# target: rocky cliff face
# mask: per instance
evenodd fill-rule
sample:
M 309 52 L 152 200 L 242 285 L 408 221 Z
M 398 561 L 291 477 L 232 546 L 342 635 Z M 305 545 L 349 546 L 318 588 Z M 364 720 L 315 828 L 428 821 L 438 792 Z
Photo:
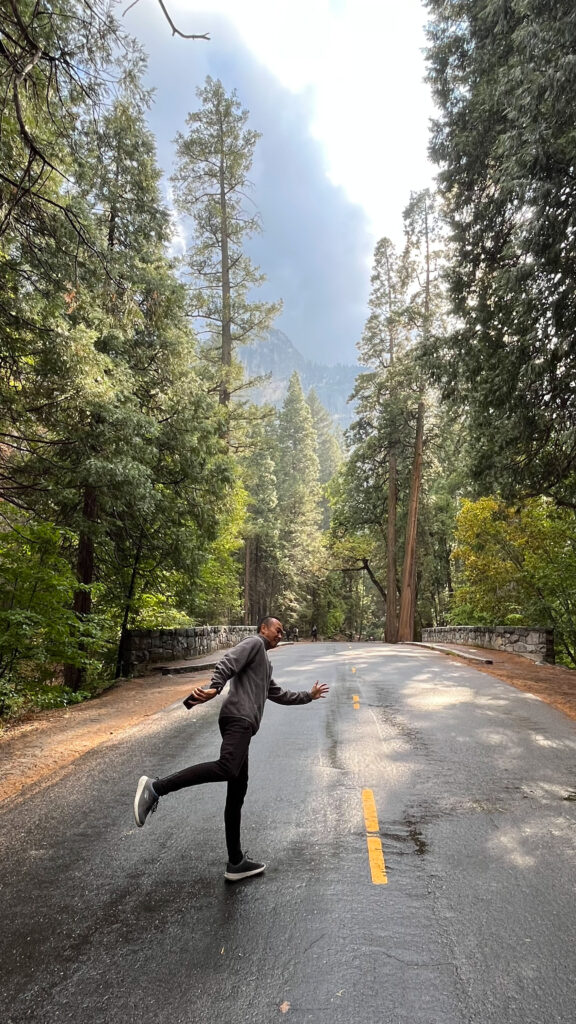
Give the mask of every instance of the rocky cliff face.
M 354 418 L 353 404 L 348 401 L 354 387 L 356 376 L 362 371 L 359 366 L 339 364 L 332 366 L 312 362 L 306 359 L 283 332 L 272 328 L 265 340 L 239 350 L 239 357 L 245 369 L 248 379 L 268 376 L 267 380 L 251 391 L 252 399 L 258 404 L 268 403 L 278 406 L 283 403 L 290 377 L 294 371 L 298 371 L 305 394 L 313 387 L 322 404 L 331 414 L 338 425 L 344 430 Z

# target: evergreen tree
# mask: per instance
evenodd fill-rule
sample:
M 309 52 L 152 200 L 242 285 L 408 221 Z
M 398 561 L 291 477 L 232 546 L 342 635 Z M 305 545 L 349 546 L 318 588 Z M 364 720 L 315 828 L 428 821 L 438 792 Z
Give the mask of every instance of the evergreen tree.
M 382 398 L 382 386 L 387 391 L 388 411 L 392 413 L 385 428 L 384 449 L 387 453 L 386 567 L 385 640 L 390 643 L 396 642 L 398 626 L 397 611 L 397 518 L 398 483 L 398 457 L 402 447 L 402 435 L 404 431 L 404 417 L 397 403 L 398 391 L 394 370 L 397 358 L 405 352 L 409 344 L 409 337 L 403 317 L 408 281 L 406 258 L 398 256 L 391 241 L 383 237 L 375 248 L 369 303 L 370 311 L 359 346 L 361 361 L 372 368 L 372 373 L 357 381 L 357 393 L 361 401 L 360 408 L 364 411 L 371 410 L 377 419 L 380 414 L 379 404 Z M 375 389 L 379 396 L 374 403 Z
M 322 530 L 328 530 L 330 522 L 330 510 L 327 492 L 328 486 L 338 470 L 344 458 L 342 443 L 336 431 L 333 419 L 320 401 L 315 390 L 311 389 L 306 397 L 306 401 L 310 410 L 313 425 L 316 437 L 316 449 L 319 465 L 319 481 L 323 491 L 321 504 L 322 512 Z
M 358 401 L 358 417 L 348 433 L 352 455 L 339 487 L 335 538 L 339 560 L 347 554 L 341 543 L 348 525 L 356 533 L 347 550 L 351 564 L 363 567 L 385 603 L 385 636 L 388 642 L 413 639 L 422 531 L 419 527 L 425 454 L 424 410 L 430 400 L 421 363 L 418 357 L 433 329 L 439 333 L 443 329 L 444 307 L 440 270 L 443 257 L 441 226 L 436 214 L 434 197 L 427 191 L 413 194 L 405 212 L 405 247 L 399 256 L 389 239 L 381 239 L 376 248 L 371 282 L 370 311 L 359 347 L 362 360 L 370 369 L 358 377 L 354 394 Z M 398 526 L 404 526 L 404 545 L 398 542 Z M 401 557 L 402 579 L 399 585 L 397 565 Z
M 161 203 L 153 140 L 145 125 L 145 95 L 139 86 L 137 64 L 121 96 L 96 124 L 81 124 L 76 145 L 84 157 L 77 171 L 75 187 L 85 209 L 90 211 L 93 234 L 107 258 L 68 262 L 65 253 L 55 265 L 59 277 L 41 297 L 44 310 L 51 309 L 45 337 L 18 354 L 19 385 L 11 416 L 19 437 L 7 460 L 6 489 L 9 499 L 40 517 L 71 529 L 79 536 L 75 560 L 78 583 L 74 604 L 80 627 L 93 613 L 93 584 L 98 581 L 111 601 L 112 629 L 121 623 L 125 631 L 139 581 L 152 576 L 158 559 L 182 569 L 184 553 L 190 557 L 191 545 L 181 541 L 184 530 L 197 541 L 189 571 L 199 571 L 201 554 L 218 529 L 218 500 L 230 477 L 216 432 L 217 421 L 194 373 L 195 349 L 187 324 L 183 287 L 177 281 L 164 251 L 169 241 L 169 218 Z M 67 669 L 67 683 L 73 690 L 82 685 L 82 669 L 76 662 Z M 40 278 L 43 266 L 34 253 L 31 265 Z
M 80 246 L 105 259 L 105 253 L 97 249 L 89 217 L 79 204 L 73 184 L 78 163 L 78 123 L 85 115 L 97 122 L 103 105 L 109 101 L 122 67 L 134 51 L 134 44 L 121 29 L 107 0 L 94 0 L 90 4 L 79 0 L 11 0 L 2 3 L 0 23 L 0 121 L 0 234 L 16 239 L 23 250 L 32 250 L 39 254 L 60 226 L 60 242 L 71 256 Z
M 214 385 L 222 405 L 228 406 L 231 395 L 240 385 L 242 374 L 234 356 L 237 346 L 248 343 L 267 332 L 279 306 L 248 299 L 249 292 L 263 283 L 264 278 L 243 250 L 245 240 L 260 229 L 258 216 L 248 212 L 246 197 L 250 190 L 249 174 L 259 133 L 247 127 L 248 111 L 242 108 L 235 91 L 228 97 L 221 82 L 208 77 L 204 87 L 196 91 L 202 107 L 187 116 L 188 134 L 179 133 L 176 140 L 178 163 L 173 179 L 177 209 L 194 220 L 194 238 L 185 260 L 195 292 L 194 314 L 208 337 L 207 356 L 211 362 Z
M 304 613 L 310 594 L 310 583 L 321 562 L 320 535 L 321 511 L 321 492 L 316 438 L 311 412 L 304 396 L 298 374 L 294 372 L 290 379 L 287 395 L 278 417 L 275 461 L 276 465 L 279 535 L 279 582 L 277 598 L 280 610 L 287 620 L 293 622 Z
M 574 387 L 575 363 L 573 339 L 576 327 L 575 284 L 576 267 L 573 224 L 576 195 L 574 168 L 575 129 L 573 99 L 575 79 L 576 25 L 572 0 L 528 0 L 524 2 L 473 0 L 426 0 L 430 15 L 429 75 L 439 112 L 433 127 L 431 151 L 440 168 L 440 186 L 454 242 L 449 281 L 455 318 L 453 330 L 430 344 L 430 369 L 439 370 L 445 396 L 468 416 L 473 443 L 469 450 L 470 464 L 479 488 L 501 488 L 505 494 L 550 493 L 559 501 L 576 508 L 576 464 Z
M 433 247 L 441 230 L 439 221 L 435 214 L 435 200 L 428 189 L 412 195 L 404 214 L 406 244 L 404 258 L 411 289 L 408 307 L 404 314 L 416 334 L 419 347 L 425 349 L 431 336 L 436 314 L 441 316 L 443 295 L 442 290 L 433 288 L 438 276 L 438 265 L 441 253 Z M 413 379 L 418 393 L 414 449 L 407 512 L 397 637 L 401 641 L 413 640 L 417 598 L 417 563 L 418 521 L 422 481 L 425 415 L 425 381 L 417 371 Z M 441 321 L 437 326 L 437 334 L 441 328 Z
M 253 624 L 271 612 L 279 587 L 278 550 L 279 532 L 275 436 L 269 415 L 268 422 L 261 419 L 253 421 L 250 426 L 247 439 L 249 444 L 241 463 L 243 479 L 249 496 L 247 521 L 245 528 L 244 572 L 244 624 Z

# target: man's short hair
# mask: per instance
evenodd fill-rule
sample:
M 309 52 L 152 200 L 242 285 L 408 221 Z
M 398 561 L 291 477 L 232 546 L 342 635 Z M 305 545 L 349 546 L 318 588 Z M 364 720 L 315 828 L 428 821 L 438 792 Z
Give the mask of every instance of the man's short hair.
M 269 626 L 273 621 L 279 621 L 276 616 L 268 615 L 261 619 L 258 623 L 257 628 L 257 632 L 259 633 L 263 625 Z

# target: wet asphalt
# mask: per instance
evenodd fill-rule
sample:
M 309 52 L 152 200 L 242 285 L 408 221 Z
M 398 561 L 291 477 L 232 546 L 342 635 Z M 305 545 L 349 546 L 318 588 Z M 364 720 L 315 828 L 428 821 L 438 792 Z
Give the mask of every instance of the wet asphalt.
M 1 1002 L 4 1024 L 75 1022 L 96 1024 L 269 1024 L 280 1019 L 305 1024 L 573 1024 L 576 1004 L 576 916 L 573 909 L 576 868 L 576 724 L 537 699 L 433 652 L 374 644 L 317 644 L 282 648 L 272 654 L 276 680 L 290 689 L 308 689 L 316 678 L 332 686 L 328 699 L 293 709 L 269 704 L 251 748 L 250 786 L 244 813 L 244 849 L 268 864 L 264 876 L 234 884 L 224 882 L 223 785 L 206 786 L 167 796 L 142 830 L 133 825 L 131 805 L 139 774 L 162 775 L 216 755 L 218 701 L 190 713 L 175 705 L 83 758 L 45 786 L 4 808 L 0 816 Z M 373 884 L 361 795 L 366 788 L 373 793 L 388 884 Z

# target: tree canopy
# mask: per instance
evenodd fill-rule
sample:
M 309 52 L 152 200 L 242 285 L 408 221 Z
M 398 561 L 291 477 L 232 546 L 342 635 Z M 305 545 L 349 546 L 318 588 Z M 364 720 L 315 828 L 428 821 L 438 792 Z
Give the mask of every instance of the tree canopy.
M 575 199 L 574 152 L 576 137 L 572 99 L 575 77 L 576 24 L 571 0 L 528 0 L 524 2 L 473 0 L 429 0 L 429 77 L 439 112 L 432 129 L 431 154 L 439 166 L 439 185 L 455 248 L 448 273 L 454 316 L 453 330 L 432 341 L 431 350 L 445 396 L 466 411 L 474 441 L 469 451 L 471 470 L 479 488 L 502 488 L 507 495 L 547 493 L 572 506 L 576 504 L 575 478 L 574 335 L 576 326 L 574 236 Z
M 275 406 L 255 407 L 236 349 L 266 333 L 280 305 L 257 299 L 263 273 L 248 258 L 247 242 L 262 226 L 251 196 L 250 172 L 261 136 L 236 92 L 207 77 L 177 138 L 170 207 L 147 118 L 152 96 L 143 84 L 146 56 L 114 17 L 115 3 L 9 0 L 0 26 L 0 719 L 34 706 L 63 705 L 98 691 L 123 670 L 126 635 L 132 626 L 164 628 L 219 620 L 250 625 L 273 612 L 304 635 L 315 625 L 321 636 L 411 640 L 424 626 L 451 623 L 553 625 L 563 661 L 576 665 L 576 580 L 574 573 L 576 495 L 574 219 L 575 215 L 573 90 L 576 20 L 569 0 L 429 0 L 429 76 L 438 108 L 430 148 L 439 168 L 438 187 L 409 194 L 400 246 L 383 236 L 376 244 L 354 395 L 355 421 L 343 439 L 313 389 L 306 396 L 295 373 Z M 176 217 L 187 240 L 183 259 L 172 256 Z

